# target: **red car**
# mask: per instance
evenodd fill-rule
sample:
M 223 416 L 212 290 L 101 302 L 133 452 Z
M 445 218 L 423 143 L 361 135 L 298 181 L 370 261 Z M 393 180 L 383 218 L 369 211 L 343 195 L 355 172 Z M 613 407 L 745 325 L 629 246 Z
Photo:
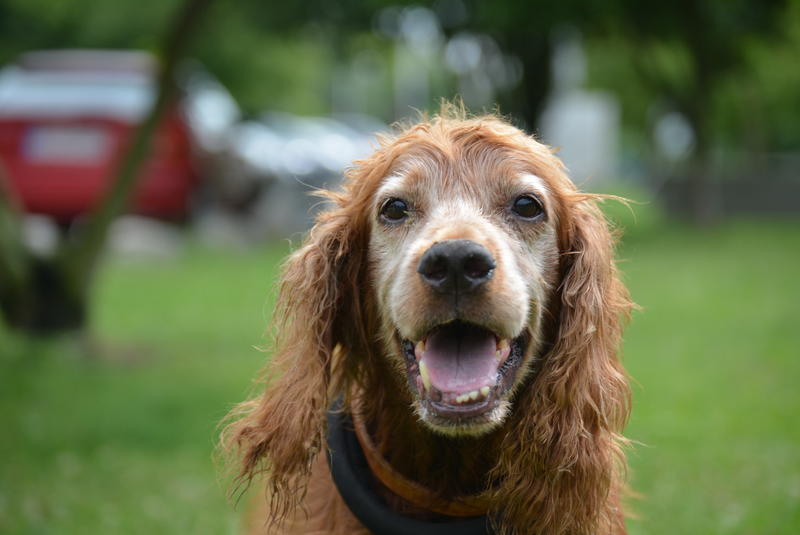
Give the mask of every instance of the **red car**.
M 13 66 L 0 71 L 0 172 L 8 178 L 10 188 L 27 212 L 49 215 L 64 224 L 93 209 L 108 188 L 137 124 L 149 110 L 155 96 L 154 63 L 149 55 L 138 52 L 99 51 L 49 51 L 27 53 Z M 187 215 L 191 192 L 199 180 L 193 162 L 192 135 L 179 101 L 166 116 L 158 129 L 150 155 L 145 162 L 132 201 L 131 211 L 144 215 L 173 220 L 182 219 Z

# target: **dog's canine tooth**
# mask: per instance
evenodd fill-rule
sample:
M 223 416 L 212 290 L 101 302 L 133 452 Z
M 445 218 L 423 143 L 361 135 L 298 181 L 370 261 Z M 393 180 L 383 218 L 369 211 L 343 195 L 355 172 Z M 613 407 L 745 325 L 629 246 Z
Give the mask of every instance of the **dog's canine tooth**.
M 511 352 L 511 348 L 507 341 L 503 340 L 498 346 L 497 350 L 495 352 L 495 358 L 498 364 L 502 364 L 509 356 Z
M 480 392 L 483 397 L 487 397 L 489 394 L 491 389 L 490 386 L 486 385 L 480 388 Z
M 415 349 L 415 355 L 418 361 L 420 359 L 425 351 L 425 340 L 421 340 L 416 344 Z
M 425 389 L 429 391 L 431 387 L 430 379 L 426 363 L 420 359 L 419 364 L 419 372 Z

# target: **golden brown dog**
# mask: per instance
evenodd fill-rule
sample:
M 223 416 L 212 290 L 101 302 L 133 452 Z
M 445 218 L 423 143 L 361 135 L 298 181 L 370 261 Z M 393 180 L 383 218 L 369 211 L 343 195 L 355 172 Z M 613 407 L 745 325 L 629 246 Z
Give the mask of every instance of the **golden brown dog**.
M 378 151 L 349 170 L 342 192 L 325 194 L 335 206 L 319 216 L 304 245 L 285 264 L 275 316 L 276 350 L 268 368 L 269 382 L 262 396 L 239 406 L 225 435 L 228 446 L 240 453 L 240 479 L 248 484 L 257 473 L 266 480 L 268 506 L 254 524 L 256 530 L 279 533 L 369 533 L 364 523 L 334 485 L 329 466 L 326 420 L 334 398 L 344 399 L 341 412 L 351 417 L 374 491 L 389 510 L 408 518 L 442 526 L 486 513 L 487 529 L 500 533 L 562 535 L 625 533 L 620 503 L 625 465 L 621 432 L 629 412 L 629 387 L 617 355 L 622 323 L 632 306 L 614 265 L 612 236 L 592 194 L 579 193 L 550 149 L 495 116 L 467 118 L 462 111 L 448 110 L 383 141 Z

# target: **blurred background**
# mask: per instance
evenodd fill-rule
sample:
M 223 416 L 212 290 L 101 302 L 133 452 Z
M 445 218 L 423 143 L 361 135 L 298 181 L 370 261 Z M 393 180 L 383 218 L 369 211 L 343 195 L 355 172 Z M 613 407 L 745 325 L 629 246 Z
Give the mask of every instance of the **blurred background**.
M 623 235 L 618 254 L 625 280 L 640 306 L 626 333 L 624 358 L 634 382 L 631 464 L 633 534 L 792 534 L 800 532 L 800 328 L 800 2 L 753 0 L 642 2 L 630 0 L 539 2 L 439 0 L 432 3 L 217 0 L 154 1 L 0 0 L 0 495 L 0 533 L 237 533 L 240 513 L 226 500 L 226 484 L 212 460 L 218 421 L 246 394 L 268 355 L 261 353 L 279 263 L 301 241 L 320 205 L 308 192 L 339 185 L 344 168 L 376 147 L 375 133 L 439 107 L 440 98 L 461 98 L 473 112 L 498 111 L 518 126 L 556 148 L 582 189 L 623 195 L 635 201 L 632 210 L 612 203 L 604 207 Z

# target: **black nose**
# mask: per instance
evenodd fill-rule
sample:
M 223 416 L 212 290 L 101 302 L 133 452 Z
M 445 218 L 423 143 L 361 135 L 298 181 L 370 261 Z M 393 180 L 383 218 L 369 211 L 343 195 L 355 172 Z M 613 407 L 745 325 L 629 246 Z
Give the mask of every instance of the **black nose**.
M 424 253 L 421 259 L 417 270 L 423 280 L 437 291 L 451 294 L 468 292 L 476 289 L 492 277 L 495 266 L 495 262 L 491 254 L 486 248 L 470 240 L 460 239 L 437 242 Z

